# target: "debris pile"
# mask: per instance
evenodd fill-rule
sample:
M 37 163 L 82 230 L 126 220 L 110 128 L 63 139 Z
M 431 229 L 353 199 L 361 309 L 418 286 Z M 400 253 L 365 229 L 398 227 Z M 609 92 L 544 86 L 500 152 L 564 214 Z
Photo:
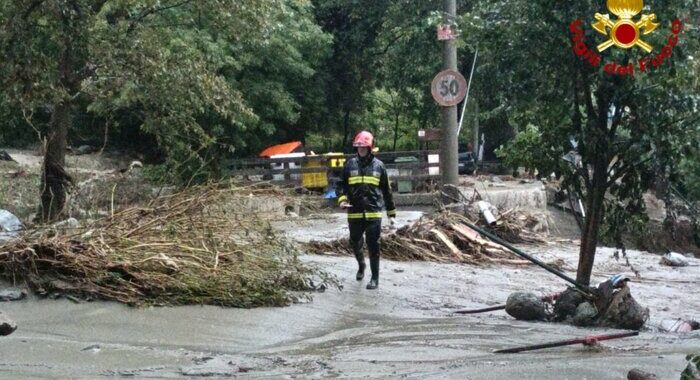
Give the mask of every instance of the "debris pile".
M 539 244 L 545 242 L 545 238 L 540 231 L 547 229 L 543 224 L 542 220 L 533 214 L 520 211 L 516 209 L 511 209 L 500 214 L 495 224 L 491 228 L 497 236 L 511 243 L 522 243 Z
M 663 320 L 658 328 L 662 331 L 674 333 L 688 333 L 696 330 L 700 330 L 700 322 L 692 320 L 675 319 L 673 320 Z
M 684 267 L 689 265 L 687 258 L 683 255 L 679 253 L 672 252 L 668 252 L 661 258 L 660 264 L 673 267 Z
M 619 276 L 614 276 L 586 294 L 575 288 L 569 288 L 557 296 L 549 299 L 540 298 L 531 293 L 513 293 L 508 299 L 505 310 L 511 316 L 520 320 L 550 320 L 569 323 L 578 326 L 598 326 L 634 330 L 638 330 L 643 327 L 649 317 L 649 309 L 641 306 L 632 296 L 627 281 Z M 553 308 L 549 308 L 546 302 L 553 303 Z
M 211 186 L 191 188 L 181 192 L 157 198 L 142 206 L 128 208 L 80 228 L 62 231 L 52 227 L 25 232 L 19 239 L 0 245 L 0 277 L 15 282 L 24 282 L 30 290 L 41 295 L 63 295 L 74 298 L 111 300 L 133 305 L 207 304 L 236 307 L 285 305 L 301 297 L 290 292 L 310 290 L 309 278 L 319 276 L 323 282 L 335 280 L 298 261 L 296 249 L 287 241 L 275 235 L 269 224 L 251 216 L 244 208 L 234 212 L 236 195 L 230 188 L 223 189 Z
M 423 217 L 413 224 L 399 228 L 396 232 L 383 235 L 381 242 L 381 255 L 385 258 L 400 261 L 426 261 L 446 263 L 484 264 L 488 263 L 518 265 L 529 265 L 529 261 L 523 260 L 502 246 L 486 239 L 466 224 L 471 222 L 466 216 L 452 212 L 446 211 L 431 217 Z M 544 242 L 543 238 L 523 226 L 519 213 L 503 213 L 494 228 L 494 232 L 506 231 L 505 239 L 514 242 Z M 317 254 L 336 254 L 351 255 L 351 249 L 347 238 L 326 242 L 311 241 L 308 245 L 309 252 Z

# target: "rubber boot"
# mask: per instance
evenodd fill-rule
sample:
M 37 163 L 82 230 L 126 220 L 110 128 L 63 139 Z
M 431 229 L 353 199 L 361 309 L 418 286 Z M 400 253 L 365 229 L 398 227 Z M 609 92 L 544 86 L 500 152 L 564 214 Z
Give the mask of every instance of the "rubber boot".
M 377 289 L 378 287 L 379 269 L 379 257 L 377 256 L 371 256 L 370 259 L 370 266 L 372 274 L 372 277 L 366 288 L 369 289 Z
M 364 278 L 364 274 L 366 266 L 364 259 L 361 261 L 358 260 L 359 266 L 356 276 L 356 280 L 359 281 L 360 281 Z

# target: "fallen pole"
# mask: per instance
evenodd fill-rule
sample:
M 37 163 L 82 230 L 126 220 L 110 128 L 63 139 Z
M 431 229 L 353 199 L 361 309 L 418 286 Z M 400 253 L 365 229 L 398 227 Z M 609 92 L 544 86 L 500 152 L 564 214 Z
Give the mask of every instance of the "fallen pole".
M 601 341 L 630 337 L 639 335 L 639 331 L 633 331 L 635 332 L 590 336 L 568 340 L 560 341 L 536 345 L 526 346 L 508 349 L 494 351 L 494 353 L 516 353 L 541 349 L 565 346 L 579 344 L 591 345 Z
M 493 311 L 503 310 L 507 307 L 504 303 L 503 305 L 498 305 L 490 307 L 478 309 L 466 309 L 458 310 L 453 313 L 457 314 L 475 314 L 488 312 Z M 558 299 L 560 293 L 555 293 L 557 294 L 553 294 L 541 297 L 542 302 L 551 302 Z
M 487 238 L 507 248 L 517 255 L 526 259 L 557 276 L 572 284 L 587 296 L 595 297 L 590 288 L 577 282 L 577 281 L 563 273 L 553 268 L 545 263 L 534 257 L 515 247 L 504 240 L 485 230 L 480 228 L 473 224 L 466 221 L 461 222 Z
M 453 313 L 457 314 L 475 314 L 487 312 L 500 310 L 504 310 L 506 307 L 505 303 L 504 305 L 499 305 L 491 307 L 476 309 L 469 310 L 469 309 L 458 310 Z

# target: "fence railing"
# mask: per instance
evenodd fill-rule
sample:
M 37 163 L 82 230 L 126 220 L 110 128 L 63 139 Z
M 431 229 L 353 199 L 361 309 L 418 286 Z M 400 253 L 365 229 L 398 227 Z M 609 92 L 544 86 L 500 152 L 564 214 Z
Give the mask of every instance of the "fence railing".
M 275 182 L 299 183 L 304 187 L 324 187 L 334 178 L 339 176 L 345 161 L 355 154 L 338 154 L 336 155 L 322 155 L 298 157 L 234 159 L 226 162 L 230 176 L 238 176 L 253 180 L 267 180 Z M 396 185 L 396 181 L 423 181 L 439 177 L 439 170 L 430 168 L 439 168 L 439 162 L 430 162 L 429 157 L 439 156 L 439 151 L 419 151 L 385 152 L 374 154 L 384 163 L 389 175 L 389 179 Z M 402 157 L 414 157 L 415 161 L 407 161 Z

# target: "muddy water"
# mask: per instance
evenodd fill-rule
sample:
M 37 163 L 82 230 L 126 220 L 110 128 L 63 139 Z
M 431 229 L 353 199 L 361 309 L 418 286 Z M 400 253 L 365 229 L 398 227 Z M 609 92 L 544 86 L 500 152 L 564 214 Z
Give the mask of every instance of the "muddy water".
M 678 335 L 657 332 L 654 328 L 663 319 L 675 317 L 699 318 L 700 300 L 689 290 L 697 287 L 700 277 L 698 266 L 675 269 L 657 266 L 658 257 L 630 251 L 629 262 L 641 275 L 630 285 L 640 302 L 652 308 L 651 328 L 638 337 L 606 342 L 597 349 L 572 346 L 525 354 L 495 355 L 492 350 L 612 331 L 542 323 L 516 322 L 502 312 L 465 317 L 449 315 L 458 308 L 487 306 L 503 302 L 510 292 L 527 288 L 539 292 L 557 291 L 563 287 L 560 280 L 535 267 L 486 267 L 383 261 L 379 291 L 366 291 L 363 282 L 354 281 L 355 264 L 351 258 L 309 256 L 304 259 L 337 274 L 345 287 L 315 295 L 313 302 L 289 307 L 246 310 L 200 307 L 134 309 L 111 303 L 74 304 L 68 301 L 28 300 L 0 305 L 3 311 L 19 323 L 19 331 L 0 339 L 0 378 L 96 378 L 104 376 L 127 376 L 139 378 L 184 378 L 207 375 L 217 378 L 233 376 L 257 378 L 324 378 L 331 377 L 504 379 L 622 379 L 631 367 L 653 372 L 663 379 L 679 378 L 686 352 L 700 351 L 700 334 Z M 612 257 L 612 250 L 601 249 L 596 268 L 596 281 L 618 272 L 633 274 L 632 268 Z M 562 258 L 571 269 L 575 266 L 576 245 L 568 244 L 529 249 L 545 259 Z M 315 220 L 287 232 L 304 237 L 331 236 L 325 220 Z

